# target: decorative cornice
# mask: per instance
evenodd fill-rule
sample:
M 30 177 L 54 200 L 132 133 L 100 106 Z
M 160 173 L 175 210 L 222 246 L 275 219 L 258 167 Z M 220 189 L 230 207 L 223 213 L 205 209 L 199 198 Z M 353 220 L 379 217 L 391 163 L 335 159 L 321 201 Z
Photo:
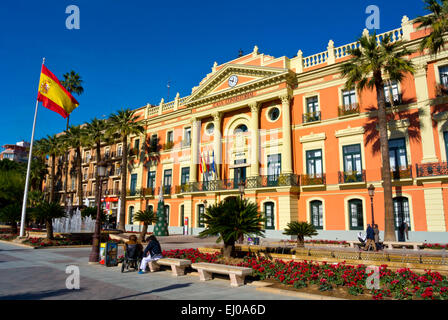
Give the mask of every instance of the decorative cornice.
M 335 132 L 335 136 L 338 138 L 343 137 L 355 135 L 360 135 L 364 134 L 365 130 L 363 127 L 359 127 L 351 128 L 350 127 L 346 129 L 339 130 Z
M 446 120 L 448 120 L 448 111 L 443 111 L 445 112 L 440 112 L 433 115 L 433 119 L 438 122 Z
M 323 133 L 320 133 L 316 134 L 312 133 L 309 135 L 304 136 L 300 137 L 300 142 L 303 143 L 319 141 L 324 140 L 326 139 L 326 135 L 324 131 Z

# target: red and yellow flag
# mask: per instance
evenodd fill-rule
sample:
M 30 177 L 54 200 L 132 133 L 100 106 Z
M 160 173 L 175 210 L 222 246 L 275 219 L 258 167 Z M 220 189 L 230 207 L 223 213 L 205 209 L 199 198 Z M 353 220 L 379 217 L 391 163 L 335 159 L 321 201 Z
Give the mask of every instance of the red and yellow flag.
M 38 97 L 38 101 L 42 101 L 43 106 L 55 112 L 59 113 L 62 117 L 66 118 L 79 104 L 75 98 L 63 87 L 55 75 L 52 73 L 43 65 L 39 84 Z

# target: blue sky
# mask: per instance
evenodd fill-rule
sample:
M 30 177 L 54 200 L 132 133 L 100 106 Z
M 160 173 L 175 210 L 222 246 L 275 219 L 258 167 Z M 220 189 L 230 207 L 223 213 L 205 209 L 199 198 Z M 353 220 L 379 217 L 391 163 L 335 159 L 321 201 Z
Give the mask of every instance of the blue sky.
M 284 56 L 293 57 L 300 48 L 306 56 L 326 50 L 330 38 L 338 46 L 355 41 L 365 27 L 367 5 L 377 5 L 380 9 L 380 32 L 398 28 L 404 14 L 411 19 L 425 13 L 423 0 L 379 0 L 262 1 L 230 0 L 217 2 L 213 1 L 126 1 L 48 0 L 30 1 L 0 1 L 0 91 L 2 115 L 0 119 L 0 145 L 30 139 L 42 57 L 46 57 L 46 65 L 60 80 L 64 73 L 74 70 L 79 73 L 84 81 L 84 94 L 77 98 L 81 105 L 70 116 L 70 124 L 81 124 L 95 117 L 102 118 L 122 108 L 139 108 L 147 103 L 158 104 L 162 97 L 167 98 L 167 81 L 171 80 L 170 101 L 178 91 L 182 97 L 190 94 L 192 89 L 210 71 L 215 60 L 221 64 L 237 57 L 240 47 L 244 53 L 250 53 L 256 44 L 260 52 L 277 57 Z M 35 139 L 65 130 L 66 120 L 57 114 L 40 106 L 38 114 Z M 66 7 L 73 4 L 80 8 L 80 30 L 68 30 L 65 25 L 66 17 Z

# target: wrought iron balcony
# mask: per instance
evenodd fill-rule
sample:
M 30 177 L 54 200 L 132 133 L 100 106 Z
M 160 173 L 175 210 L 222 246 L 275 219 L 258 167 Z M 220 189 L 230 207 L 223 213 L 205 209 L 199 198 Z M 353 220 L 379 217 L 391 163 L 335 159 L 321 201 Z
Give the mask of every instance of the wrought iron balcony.
M 395 94 L 392 96 L 393 100 L 393 104 L 394 106 L 401 105 L 402 103 L 402 94 Z M 390 96 L 386 98 L 386 107 L 391 107 L 391 101 Z
M 403 179 L 407 179 L 412 178 L 412 166 L 410 165 L 406 166 L 404 166 L 397 168 L 393 168 L 391 172 L 391 175 L 393 179 L 398 180 Z
M 417 177 L 422 177 L 441 176 L 448 175 L 448 166 L 447 162 L 438 162 L 436 163 L 416 164 L 416 173 Z
M 366 172 L 367 171 L 364 170 L 360 171 L 339 171 L 338 174 L 338 178 L 339 184 L 347 183 L 366 182 Z
M 338 109 L 338 114 L 340 117 L 343 116 L 351 115 L 360 113 L 360 108 L 358 103 L 354 103 L 354 104 L 340 106 Z
M 321 119 L 321 115 L 320 111 L 317 111 L 315 112 L 304 113 L 303 116 L 303 123 L 306 123 L 320 121 Z
M 301 177 L 301 185 L 304 186 L 323 185 L 327 184 L 326 183 L 326 174 L 324 173 L 320 173 L 322 174 L 302 174 Z

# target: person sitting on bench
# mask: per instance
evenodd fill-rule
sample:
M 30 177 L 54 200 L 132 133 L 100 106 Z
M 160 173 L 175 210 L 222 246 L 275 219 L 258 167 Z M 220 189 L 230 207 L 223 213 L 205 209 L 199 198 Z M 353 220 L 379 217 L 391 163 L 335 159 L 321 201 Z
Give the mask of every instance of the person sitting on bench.
M 141 262 L 139 274 L 144 274 L 146 270 L 147 264 L 152 261 L 156 261 L 162 258 L 163 258 L 160 244 L 154 235 L 152 235 L 147 238 L 149 242 L 143 253 L 143 257 Z

